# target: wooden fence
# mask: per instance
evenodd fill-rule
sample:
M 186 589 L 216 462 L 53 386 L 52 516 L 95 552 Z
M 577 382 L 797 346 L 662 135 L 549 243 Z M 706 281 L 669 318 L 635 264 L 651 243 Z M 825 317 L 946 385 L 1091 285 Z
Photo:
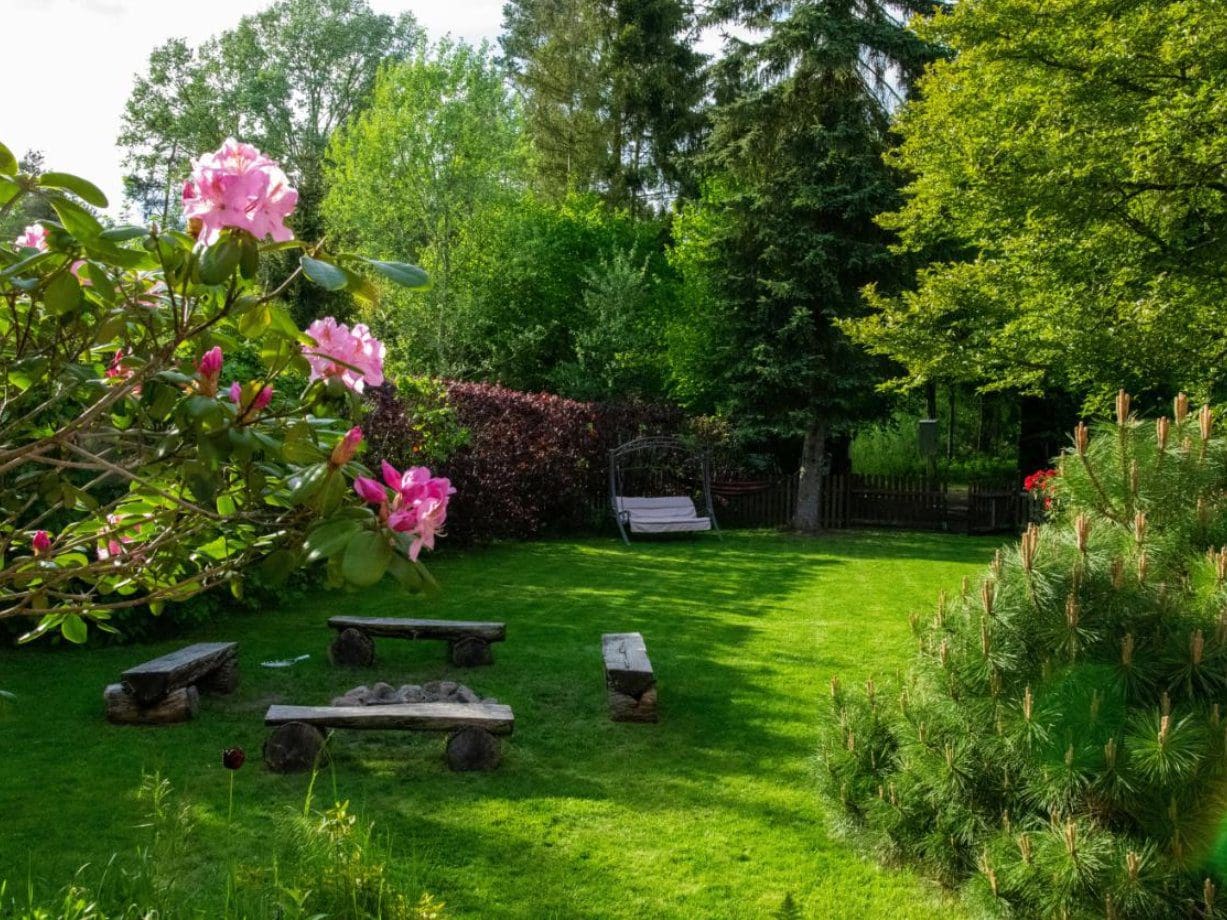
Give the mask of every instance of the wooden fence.
M 821 518 L 823 529 L 870 528 L 893 528 L 981 534 L 1020 531 L 1037 511 L 1025 494 L 1014 484 L 974 484 L 965 487 L 920 477 L 828 474 L 823 484 Z M 797 475 L 752 481 L 719 481 L 713 483 L 713 502 L 720 527 L 784 527 L 790 525 L 797 492 Z

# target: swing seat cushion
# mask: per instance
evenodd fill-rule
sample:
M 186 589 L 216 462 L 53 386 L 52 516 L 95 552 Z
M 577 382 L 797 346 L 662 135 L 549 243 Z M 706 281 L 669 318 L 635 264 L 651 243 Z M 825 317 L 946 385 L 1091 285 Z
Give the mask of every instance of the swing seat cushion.
M 691 498 L 684 496 L 649 497 L 630 497 L 616 496 L 616 510 L 631 532 L 644 534 L 703 531 L 711 530 L 712 525 L 709 517 L 699 516 Z

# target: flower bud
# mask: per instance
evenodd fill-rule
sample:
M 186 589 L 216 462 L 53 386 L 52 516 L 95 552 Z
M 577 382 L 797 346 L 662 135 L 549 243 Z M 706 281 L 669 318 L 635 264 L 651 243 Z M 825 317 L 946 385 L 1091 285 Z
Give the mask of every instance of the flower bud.
M 220 346 L 215 346 L 201 357 L 196 367 L 200 380 L 199 388 L 202 395 L 213 396 L 217 395 L 218 382 L 223 365 L 223 353 Z
M 386 504 L 388 496 L 387 492 L 382 484 L 368 477 L 357 477 L 354 482 L 354 489 L 357 495 L 369 504 L 382 505 Z
M 1181 424 L 1187 418 L 1189 410 L 1189 398 L 1184 392 L 1180 392 L 1174 400 L 1173 408 L 1176 423 Z
M 1213 413 L 1209 405 L 1203 405 L 1199 415 L 1199 423 L 1201 439 L 1204 442 L 1209 440 L 1212 434 L 1213 418 Z
M 330 464 L 335 467 L 342 467 L 353 459 L 363 439 L 363 432 L 360 427 L 354 426 L 344 436 L 334 447 L 330 456 Z
M 1116 408 L 1117 424 L 1123 426 L 1129 421 L 1131 406 L 1131 399 L 1128 393 L 1123 389 L 1118 391 L 1116 399 Z
M 33 537 L 32 546 L 35 557 L 41 558 L 49 555 L 52 545 L 52 541 L 48 532 L 44 530 L 37 530 Z

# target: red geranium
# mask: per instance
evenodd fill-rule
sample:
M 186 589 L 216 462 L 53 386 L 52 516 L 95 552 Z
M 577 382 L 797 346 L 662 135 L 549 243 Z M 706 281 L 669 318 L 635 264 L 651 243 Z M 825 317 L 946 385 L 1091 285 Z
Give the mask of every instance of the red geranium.
M 1051 468 L 1036 471 L 1024 478 L 1024 489 L 1033 496 L 1044 495 L 1044 508 L 1051 508 L 1053 502 L 1052 493 L 1055 479 L 1059 476 L 1059 470 Z

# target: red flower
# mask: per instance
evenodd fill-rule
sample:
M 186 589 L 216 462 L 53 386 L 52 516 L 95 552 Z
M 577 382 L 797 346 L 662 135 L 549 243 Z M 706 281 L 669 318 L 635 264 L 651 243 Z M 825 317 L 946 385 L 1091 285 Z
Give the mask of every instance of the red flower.
M 222 765 L 229 770 L 236 771 L 242 767 L 245 762 L 246 756 L 244 749 L 240 747 L 226 748 L 222 753 Z
M 1052 495 L 1054 481 L 1059 475 L 1059 470 L 1050 468 L 1036 471 L 1025 478 L 1023 484 L 1026 491 L 1036 497 L 1043 495 L 1045 508 L 1051 508 L 1053 500 Z

